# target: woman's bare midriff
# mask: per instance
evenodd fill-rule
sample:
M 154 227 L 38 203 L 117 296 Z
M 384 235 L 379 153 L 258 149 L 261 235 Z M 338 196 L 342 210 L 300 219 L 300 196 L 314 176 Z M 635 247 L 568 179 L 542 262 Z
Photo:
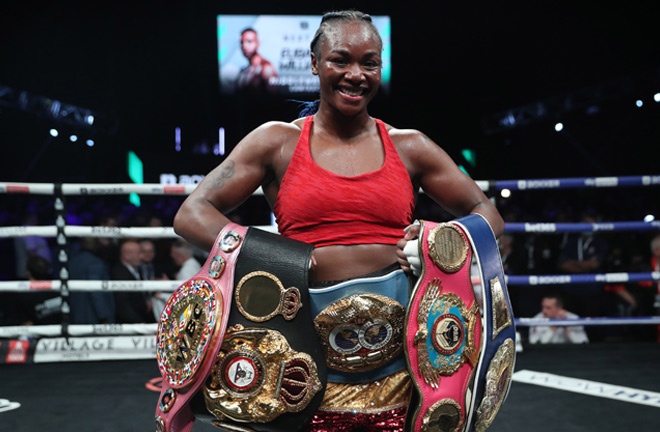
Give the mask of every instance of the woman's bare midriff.
M 329 246 L 316 248 L 313 253 L 316 264 L 310 273 L 310 282 L 331 281 L 342 280 L 359 276 L 374 272 L 394 263 L 397 261 L 395 245 L 369 244 L 370 245 Z

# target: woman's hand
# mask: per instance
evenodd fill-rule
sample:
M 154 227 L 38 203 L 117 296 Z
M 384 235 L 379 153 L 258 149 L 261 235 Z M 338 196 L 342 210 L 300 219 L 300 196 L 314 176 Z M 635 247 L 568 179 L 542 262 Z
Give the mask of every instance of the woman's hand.
M 418 221 L 417 221 L 406 228 L 404 237 L 397 242 L 397 248 L 396 252 L 397 256 L 397 260 L 403 270 L 408 273 L 412 272 L 416 276 L 418 276 L 421 270 L 421 262 L 419 257 L 418 244 L 418 239 L 421 227 Z

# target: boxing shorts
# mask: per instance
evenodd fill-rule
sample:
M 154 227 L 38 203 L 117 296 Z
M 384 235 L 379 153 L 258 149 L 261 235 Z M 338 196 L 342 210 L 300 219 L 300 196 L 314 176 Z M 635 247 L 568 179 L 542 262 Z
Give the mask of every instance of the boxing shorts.
M 492 423 L 508 393 L 515 364 L 515 325 L 496 239 L 489 224 L 481 215 L 473 214 L 445 223 L 422 221 L 418 247 L 422 268 L 414 287 L 406 314 L 404 346 L 409 371 L 415 387 L 405 429 L 409 432 L 450 432 L 485 431 Z M 472 283 L 472 273 L 476 273 L 478 283 Z
M 197 419 L 226 431 L 295 431 L 306 424 L 321 403 L 327 376 L 321 347 L 312 325 L 307 280 L 313 246 L 264 231 L 230 223 L 220 232 L 206 261 L 197 275 L 182 284 L 168 299 L 159 322 L 157 334 L 157 360 L 163 383 L 156 411 L 156 431 L 161 432 L 189 432 Z

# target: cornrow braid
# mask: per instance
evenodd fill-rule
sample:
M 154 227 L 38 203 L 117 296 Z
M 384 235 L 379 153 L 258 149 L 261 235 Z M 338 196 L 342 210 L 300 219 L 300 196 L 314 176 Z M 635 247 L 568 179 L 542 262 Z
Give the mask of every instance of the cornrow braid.
M 371 15 L 355 10 L 342 10 L 338 11 L 332 11 L 325 13 L 322 17 L 321 22 L 310 44 L 310 50 L 318 57 L 320 57 L 320 41 L 325 35 L 327 28 L 330 27 L 337 22 L 362 21 L 368 24 L 381 43 L 382 44 L 379 32 L 373 23 Z

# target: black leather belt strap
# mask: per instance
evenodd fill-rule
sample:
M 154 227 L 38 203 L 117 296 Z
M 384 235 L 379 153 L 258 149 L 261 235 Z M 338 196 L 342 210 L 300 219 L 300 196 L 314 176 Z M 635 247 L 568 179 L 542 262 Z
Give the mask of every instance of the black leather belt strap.
M 307 354 L 312 357 L 316 365 L 320 387 L 305 408 L 297 412 L 286 412 L 267 422 L 238 422 L 228 418 L 217 418 L 208 411 L 203 389 L 194 397 L 191 405 L 196 418 L 224 430 L 250 430 L 267 432 L 294 431 L 302 429 L 321 404 L 327 378 L 324 354 L 313 324 L 308 291 L 308 276 L 313 246 L 272 233 L 254 228 L 248 228 L 235 268 L 234 290 L 225 343 L 232 337 L 232 328 L 275 330 L 283 335 L 293 351 Z M 274 298 L 279 298 L 277 307 L 262 314 L 253 311 Z M 232 383 L 226 379 L 221 385 L 226 386 L 229 393 L 234 389 L 240 400 L 242 388 L 237 387 L 231 388 Z M 219 358 L 224 355 L 226 359 L 234 355 L 223 350 L 232 344 L 224 343 Z M 228 361 L 218 361 L 218 369 L 222 369 Z M 271 284 L 270 291 L 263 285 Z M 272 292 L 274 284 L 279 287 Z

